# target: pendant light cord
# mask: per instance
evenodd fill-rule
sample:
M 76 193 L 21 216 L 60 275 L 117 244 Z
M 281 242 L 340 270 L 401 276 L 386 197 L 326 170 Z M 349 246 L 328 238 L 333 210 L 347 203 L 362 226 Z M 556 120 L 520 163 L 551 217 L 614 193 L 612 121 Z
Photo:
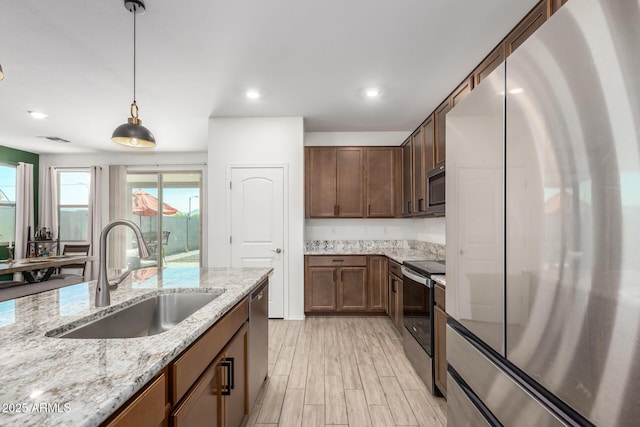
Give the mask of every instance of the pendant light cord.
M 137 7 L 135 4 L 133 7 L 133 18 L 134 23 L 133 28 L 133 69 L 134 73 L 133 78 L 133 103 L 136 104 L 136 23 Z

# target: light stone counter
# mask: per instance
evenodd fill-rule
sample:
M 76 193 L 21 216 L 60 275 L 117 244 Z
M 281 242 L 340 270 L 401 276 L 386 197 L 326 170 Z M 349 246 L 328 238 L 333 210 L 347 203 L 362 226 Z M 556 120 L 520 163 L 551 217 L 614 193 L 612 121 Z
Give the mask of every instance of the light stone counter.
M 395 240 L 328 240 L 324 241 L 314 240 L 305 241 L 304 255 L 383 255 L 401 264 L 407 261 L 434 259 L 444 259 L 445 253 L 445 249 L 444 245 L 426 242 Z
M 401 264 L 406 261 L 415 260 L 423 260 L 429 257 L 422 251 L 414 249 L 399 249 L 377 248 L 361 248 L 339 249 L 317 249 L 309 249 L 304 252 L 305 255 L 380 255 L 385 256 Z
M 111 293 L 111 307 L 94 308 L 95 283 L 84 283 L 0 303 L 0 426 L 97 426 L 114 412 L 230 309 L 268 276 L 272 270 L 267 268 L 196 268 L 166 269 L 158 272 L 156 268 L 148 268 L 135 272 Z M 122 339 L 66 339 L 45 337 L 46 332 L 66 330 L 65 326 L 89 317 L 94 318 L 117 309 L 120 304 L 128 305 L 149 296 L 163 292 L 188 292 L 204 291 L 216 293 L 223 291 L 219 297 L 168 331 L 149 337 Z
M 432 275 L 431 278 L 432 279 L 437 283 L 442 285 L 442 286 L 446 287 L 446 282 L 445 275 Z

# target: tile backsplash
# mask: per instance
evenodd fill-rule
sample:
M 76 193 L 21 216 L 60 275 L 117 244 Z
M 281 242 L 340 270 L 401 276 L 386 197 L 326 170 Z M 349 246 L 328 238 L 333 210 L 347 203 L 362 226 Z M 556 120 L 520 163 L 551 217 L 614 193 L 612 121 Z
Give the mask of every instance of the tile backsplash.
M 334 250 L 339 252 L 362 251 L 391 250 L 401 250 L 410 249 L 424 252 L 426 256 L 431 258 L 444 259 L 445 255 L 445 245 L 441 244 L 414 240 L 307 240 L 305 243 L 305 251 Z

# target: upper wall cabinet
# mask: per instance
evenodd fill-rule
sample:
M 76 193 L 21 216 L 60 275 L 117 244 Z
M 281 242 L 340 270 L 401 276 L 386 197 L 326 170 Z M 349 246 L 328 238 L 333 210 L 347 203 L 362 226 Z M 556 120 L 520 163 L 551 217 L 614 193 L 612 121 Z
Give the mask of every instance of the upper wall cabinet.
M 399 192 L 396 172 L 400 165 L 399 147 L 306 147 L 305 152 L 306 178 L 306 209 L 307 217 L 316 218 L 355 218 L 372 217 L 385 218 L 397 216 L 396 200 Z
M 476 68 L 472 73 L 473 79 L 473 84 L 475 88 L 481 81 L 487 76 L 505 60 L 504 44 L 501 44 L 494 49 Z
M 548 0 L 550 4 L 549 5 L 549 15 L 551 15 L 555 13 L 559 8 L 567 2 L 567 0 Z
M 548 8 L 547 1 L 543 0 L 537 4 L 511 32 L 507 36 L 504 41 L 505 56 L 507 57 L 518 47 L 546 21 L 548 16 Z
M 366 216 L 372 218 L 386 218 L 395 217 L 398 210 L 398 202 L 401 197 L 399 189 L 400 186 L 396 184 L 396 178 L 397 172 L 401 167 L 401 153 L 399 147 L 366 147 L 366 189 L 367 211 Z
M 424 121 L 421 125 L 402 145 L 402 174 L 403 178 L 402 183 L 402 216 L 422 216 L 427 215 L 427 191 L 426 181 L 427 173 L 435 167 L 436 149 L 434 141 L 435 137 L 435 115 L 432 115 Z
M 412 140 L 410 136 L 402 145 L 402 216 L 412 216 L 414 212 L 413 196 L 414 192 L 413 185 L 414 187 L 413 157 Z
M 450 111 L 452 107 L 450 98 L 445 99 L 434 112 L 434 119 L 435 135 L 434 139 L 435 151 L 435 163 L 439 164 L 445 161 L 445 151 L 446 129 L 446 114 Z

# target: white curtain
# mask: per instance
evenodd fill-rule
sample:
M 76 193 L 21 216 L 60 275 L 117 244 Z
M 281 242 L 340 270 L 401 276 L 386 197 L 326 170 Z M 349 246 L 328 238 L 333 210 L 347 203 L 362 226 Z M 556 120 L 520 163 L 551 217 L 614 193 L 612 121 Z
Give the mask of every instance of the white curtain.
M 57 176 L 58 170 L 54 167 L 49 167 L 43 179 L 43 184 L 40 190 L 41 199 L 39 219 L 39 227 L 46 227 L 50 229 L 54 237 L 57 238 L 59 231 L 58 206 L 58 189 Z M 60 254 L 61 248 L 56 248 Z
M 16 214 L 16 231 L 15 258 L 23 258 L 26 254 L 28 235 L 28 227 L 30 227 L 32 236 L 34 231 L 34 202 L 33 179 L 33 165 L 27 163 L 19 162 L 17 168 Z M 14 280 L 18 281 L 22 281 L 22 273 L 14 273 Z
M 102 190 L 102 168 L 99 166 L 91 166 L 90 171 L 90 184 L 89 195 L 88 218 L 87 240 L 91 244 L 90 253 L 95 259 L 87 263 L 86 276 L 86 280 L 93 280 L 97 279 L 100 252 L 99 243 L 99 238 L 102 228 L 102 201 L 103 197 Z
M 122 165 L 109 165 L 109 220 L 122 219 L 129 218 L 129 212 L 131 212 L 131 195 L 127 190 L 127 184 L 126 179 L 127 171 L 127 167 Z M 126 257 L 126 236 L 124 227 L 117 227 L 110 232 L 108 243 L 108 268 L 121 269 L 127 268 Z

